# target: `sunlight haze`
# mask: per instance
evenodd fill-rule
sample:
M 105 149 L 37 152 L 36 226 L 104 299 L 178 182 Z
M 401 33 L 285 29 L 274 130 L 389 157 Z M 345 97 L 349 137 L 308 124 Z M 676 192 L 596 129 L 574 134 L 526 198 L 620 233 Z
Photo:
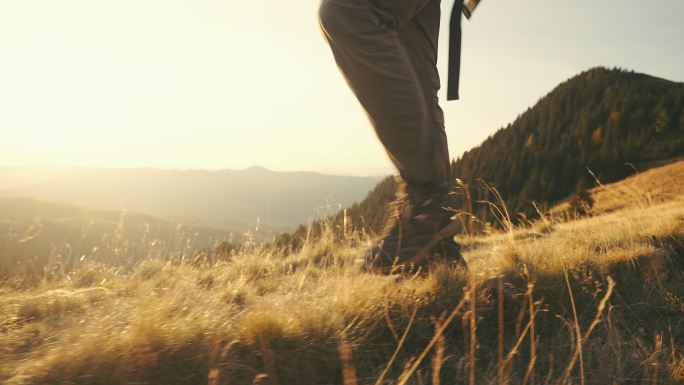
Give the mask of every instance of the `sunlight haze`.
M 339 72 L 317 25 L 318 0 L 217 1 L 213 0 L 24 0 L 0 2 L 0 166 L 42 164 L 82 166 L 238 169 L 259 165 L 276 170 L 309 170 L 340 174 L 381 175 L 393 170 L 364 113 Z M 485 0 L 464 29 L 461 101 L 445 103 L 448 21 L 452 1 L 442 1 L 442 29 L 439 57 L 442 85 L 440 96 L 445 114 L 451 154 L 454 158 L 510 122 L 559 83 L 593 66 L 621 67 L 676 81 L 684 81 L 684 23 L 684 2 L 677 0 L 650 2 L 630 0 L 590 1 L 523 1 Z

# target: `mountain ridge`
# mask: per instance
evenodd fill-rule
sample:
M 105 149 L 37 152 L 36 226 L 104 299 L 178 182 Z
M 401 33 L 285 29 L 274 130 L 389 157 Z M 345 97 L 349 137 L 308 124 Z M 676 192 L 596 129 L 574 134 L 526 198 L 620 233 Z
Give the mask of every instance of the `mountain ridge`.
M 196 221 L 206 221 L 214 226 L 222 224 L 229 228 L 255 226 L 258 220 L 263 231 L 281 231 L 320 217 L 321 207 L 336 205 L 348 205 L 362 197 L 381 178 L 327 175 L 313 172 L 281 172 L 268 170 L 262 167 L 243 170 L 162 170 L 146 167 L 130 169 L 104 169 L 72 175 L 63 175 L 51 180 L 0 190 L 0 196 L 32 198 L 111 210 L 129 210 L 184 221 L 190 218 Z
M 507 126 L 498 130 L 480 145 L 464 153 L 452 162 L 452 175 L 469 184 L 474 184 L 479 179 L 485 180 L 498 189 L 510 210 L 532 216 L 534 209 L 529 202 L 550 203 L 563 198 L 572 192 L 579 180 L 592 178 L 587 169 L 591 170 L 602 182 L 612 182 L 627 177 L 633 170 L 624 164 L 636 164 L 673 158 L 684 155 L 684 83 L 671 81 L 649 75 L 616 69 L 597 67 L 583 72 L 561 83 Z M 489 194 L 485 192 L 477 197 L 488 200 Z

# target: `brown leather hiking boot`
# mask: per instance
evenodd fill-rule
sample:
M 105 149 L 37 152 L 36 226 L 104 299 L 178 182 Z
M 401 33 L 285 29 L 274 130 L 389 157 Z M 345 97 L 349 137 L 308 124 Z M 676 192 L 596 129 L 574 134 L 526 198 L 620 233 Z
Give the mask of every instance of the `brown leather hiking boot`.
M 457 228 L 456 223 L 451 220 L 452 214 L 450 210 L 453 206 L 453 198 L 450 194 L 450 186 L 446 183 L 441 183 L 418 187 L 410 187 L 406 188 L 408 201 L 400 212 L 401 214 L 389 229 L 393 230 L 383 236 L 375 247 L 371 248 L 367 256 L 367 269 L 374 272 L 387 274 L 400 271 L 413 271 L 426 266 L 430 260 L 434 247 L 442 240 L 455 234 Z
M 400 190 L 397 193 L 395 200 L 388 205 L 386 210 L 387 216 L 380 236 L 376 244 L 369 249 L 366 258 L 366 263 L 367 267 L 372 265 L 382 259 L 381 255 L 389 256 L 398 253 L 408 224 L 411 218 L 412 206 L 408 196 Z
M 400 237 L 411 217 L 412 209 L 412 205 L 406 195 L 402 195 L 397 197 L 394 201 L 389 204 L 388 217 L 381 234 L 381 238 L 383 239 Z
M 435 260 L 441 263 L 446 264 L 451 267 L 467 270 L 468 268 L 467 264 L 461 253 L 461 246 L 455 241 L 454 237 L 447 237 L 436 244 L 432 251 L 432 255 Z

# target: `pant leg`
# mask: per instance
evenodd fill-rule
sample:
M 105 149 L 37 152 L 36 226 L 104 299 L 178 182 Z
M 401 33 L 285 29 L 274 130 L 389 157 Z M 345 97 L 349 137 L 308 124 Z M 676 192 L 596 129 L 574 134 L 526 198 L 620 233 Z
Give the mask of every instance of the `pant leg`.
M 430 147 L 440 181 L 450 181 L 451 177 L 449 153 L 443 111 L 439 104 L 438 92 L 441 86 L 439 72 L 437 66 L 439 33 L 440 27 L 441 7 L 440 0 L 431 0 L 399 29 L 399 37 L 409 56 L 417 75 L 425 100 L 428 116 L 428 129 L 433 142 Z M 397 2 L 395 6 L 401 6 L 406 0 L 392 0 Z
M 436 117 L 432 95 L 425 95 L 426 91 L 434 88 L 434 78 L 431 74 L 428 82 L 423 73 L 418 73 L 414 63 L 419 63 L 419 70 L 424 71 L 423 65 L 433 56 L 420 54 L 422 48 L 412 47 L 410 55 L 405 45 L 408 37 L 400 38 L 400 31 L 413 22 L 411 12 L 420 12 L 428 3 L 435 2 L 439 7 L 439 0 L 323 0 L 319 12 L 320 25 L 331 48 L 336 61 L 347 82 L 366 111 L 379 139 L 404 180 L 410 185 L 425 185 L 442 179 L 443 167 L 436 159 L 442 157 L 443 150 L 435 151 L 435 122 Z M 424 23 L 413 28 L 414 33 L 424 33 L 420 28 L 427 27 Z M 422 44 L 418 38 L 415 45 Z M 436 63 L 436 40 L 434 46 Z M 436 27 L 430 26 L 432 32 Z

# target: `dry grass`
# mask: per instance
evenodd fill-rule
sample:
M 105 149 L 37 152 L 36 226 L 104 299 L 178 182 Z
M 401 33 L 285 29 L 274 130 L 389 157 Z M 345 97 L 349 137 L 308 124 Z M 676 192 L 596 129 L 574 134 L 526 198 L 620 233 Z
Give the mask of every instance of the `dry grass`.
M 684 190 L 684 159 L 676 162 L 642 172 L 634 169 L 635 175 L 607 186 L 600 185 L 594 188 L 590 192 L 595 201 L 592 210 L 594 214 L 601 214 L 618 210 L 632 208 L 646 209 L 656 204 L 671 201 L 677 201 L 684 205 L 684 198 L 682 194 Z M 553 214 L 559 214 L 569 209 L 568 202 L 563 202 L 549 211 Z
M 439 266 L 428 274 L 405 277 L 387 277 L 361 273 L 359 256 L 365 240 L 358 232 L 350 232 L 345 239 L 334 239 L 331 233 L 296 253 L 253 246 L 221 260 L 168 258 L 146 260 L 129 273 L 115 266 L 84 263 L 63 276 L 46 275 L 27 281 L 10 280 L 0 288 L 0 382 L 13 385 L 40 384 L 551 384 L 671 384 L 684 382 L 684 207 L 681 194 L 667 198 L 636 205 L 630 203 L 601 215 L 570 222 L 543 221 L 507 232 L 463 239 L 469 274 Z M 631 195 L 644 197 L 635 186 Z

